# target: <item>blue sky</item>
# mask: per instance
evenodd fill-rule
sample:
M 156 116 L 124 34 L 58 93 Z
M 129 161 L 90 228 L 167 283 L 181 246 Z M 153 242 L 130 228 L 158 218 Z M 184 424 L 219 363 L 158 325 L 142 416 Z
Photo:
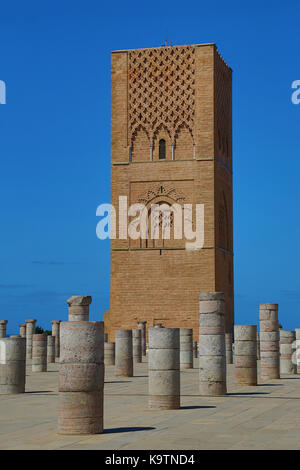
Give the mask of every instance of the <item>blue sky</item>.
M 96 206 L 110 200 L 110 50 L 160 46 L 167 40 L 177 44 L 216 42 L 223 57 L 233 69 L 234 182 L 235 315 L 237 324 L 256 323 L 258 319 L 258 302 L 279 302 L 280 321 L 286 329 L 300 327 L 299 310 L 300 287 L 298 274 L 300 262 L 298 243 L 300 237 L 299 200 L 300 144 L 299 139 L 300 107 L 291 103 L 292 81 L 300 79 L 299 46 L 300 5 L 298 1 L 213 1 L 126 1 L 105 2 L 91 0 L 2 1 L 0 15 L 0 79 L 7 83 L 7 105 L 0 105 L 0 148 L 1 162 L 0 185 L 1 226 L 0 273 L 0 318 L 9 320 L 8 333 L 17 332 L 18 324 L 28 318 L 38 318 L 39 325 L 49 329 L 51 319 L 67 319 L 67 298 L 75 293 L 92 295 L 91 320 L 101 319 L 103 312 L 109 308 L 109 242 L 96 239 Z

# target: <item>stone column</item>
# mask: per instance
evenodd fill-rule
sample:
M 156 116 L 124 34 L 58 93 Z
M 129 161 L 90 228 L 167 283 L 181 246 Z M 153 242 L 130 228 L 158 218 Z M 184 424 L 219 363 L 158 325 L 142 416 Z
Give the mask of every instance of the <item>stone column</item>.
M 197 341 L 194 341 L 193 344 L 193 357 L 196 358 L 198 357 L 197 350 L 198 344 L 197 346 Z
M 52 323 L 52 336 L 55 337 L 55 357 L 58 358 L 59 358 L 60 354 L 60 326 L 61 320 L 54 320 L 50 323 Z
M 236 380 L 240 385 L 257 386 L 257 381 L 257 329 L 256 325 L 234 325 L 235 349 L 234 361 L 235 367 L 235 374 Z
M 225 333 L 225 337 L 226 353 L 226 363 L 229 364 L 233 364 L 233 352 L 232 345 L 233 341 L 232 334 L 230 333 Z
M 88 321 L 89 319 L 89 305 L 91 304 L 92 300 L 91 296 L 73 296 L 67 300 L 67 302 L 69 306 L 69 321 Z
M 5 338 L 6 336 L 6 331 L 8 320 L 0 320 L 0 338 Z
M 193 331 L 192 329 L 180 328 L 180 369 L 183 370 L 188 369 L 192 369 L 193 367 Z
M 151 328 L 149 331 L 149 342 L 148 361 L 149 379 L 148 383 L 149 389 L 149 408 L 156 409 L 176 409 L 180 408 L 180 337 L 179 328 Z
M 35 319 L 28 319 L 30 320 L 26 320 L 26 358 L 27 360 L 31 360 L 32 358 L 32 341 L 33 335 L 35 332 L 35 325 L 37 320 Z
M 105 342 L 104 345 L 104 365 L 106 366 L 115 365 L 115 343 L 113 342 Z
M 260 370 L 261 379 L 265 381 L 272 379 L 280 379 L 279 343 L 278 313 L 278 304 L 261 304 L 259 309 L 260 329 L 260 353 L 261 357 Z
M 118 376 L 133 377 L 133 357 L 132 334 L 132 330 L 116 330 L 115 335 L 115 375 Z
M 226 362 L 225 339 L 225 310 L 224 293 L 200 293 L 200 300 L 199 304 L 200 316 L 199 339 L 199 368 L 200 390 L 200 395 L 218 396 L 227 394 L 226 379 Z
M 139 329 L 133 329 L 132 332 L 133 352 L 133 362 L 136 363 L 141 363 L 142 361 L 142 336 L 141 338 L 142 331 Z
M 47 335 L 43 333 L 44 334 L 34 334 L 32 338 L 32 372 L 47 372 Z
M 296 350 L 295 354 L 296 358 L 296 364 L 297 374 L 300 374 L 300 329 L 296 328 L 298 329 L 295 329 L 296 339 Z
M 293 362 L 293 345 L 296 340 L 296 335 L 294 331 L 289 331 L 280 329 L 280 374 L 295 374 L 297 370 L 296 366 Z
M 257 360 L 260 360 L 260 334 L 261 333 L 257 332 Z
M 26 338 L 26 323 L 24 324 L 19 324 L 20 332 L 20 336 L 24 338 Z
M 103 399 L 104 377 L 104 322 L 77 321 L 61 322 L 60 328 L 61 352 L 60 356 L 59 377 L 59 407 L 58 430 L 60 434 L 95 434 L 103 432 Z
M 47 363 L 55 363 L 55 340 L 56 340 L 55 336 L 47 335 Z
M 25 392 L 25 385 L 26 353 L 26 339 L 19 337 L 12 337 L 8 338 L 4 338 L 0 339 L 0 394 L 16 394 Z
M 142 352 L 142 356 L 146 356 L 146 321 L 141 321 L 143 322 L 138 322 L 138 329 L 140 329 L 142 333 L 141 332 Z

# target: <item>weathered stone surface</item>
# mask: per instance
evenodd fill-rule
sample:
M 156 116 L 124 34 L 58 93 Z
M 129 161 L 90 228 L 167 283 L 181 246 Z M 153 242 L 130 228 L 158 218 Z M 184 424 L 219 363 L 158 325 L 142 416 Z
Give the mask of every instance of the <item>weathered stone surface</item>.
M 233 350 L 232 345 L 233 341 L 232 334 L 230 333 L 225 333 L 225 339 L 226 357 L 226 363 L 228 364 L 232 364 L 233 362 Z
M 47 337 L 47 363 L 55 363 L 55 343 L 56 339 L 55 336 L 49 335 Z
M 187 204 L 205 204 L 205 248 L 194 252 L 185 249 L 185 240 L 173 240 L 171 228 L 171 240 L 133 240 L 128 238 L 112 240 L 111 259 L 111 288 L 110 309 L 104 317 L 110 340 L 114 342 L 114 333 L 119 328 L 135 329 L 137 319 L 147 320 L 148 327 L 159 321 L 164 327 L 193 328 L 194 340 L 198 340 L 199 316 L 196 306 L 200 289 L 210 291 L 217 288 L 226 293 L 226 331 L 233 331 L 233 300 L 232 195 L 231 159 L 231 71 L 221 58 L 214 45 L 193 46 L 171 47 L 113 52 L 111 59 L 112 95 L 111 164 L 112 172 L 112 204 L 118 208 L 118 196 L 127 196 L 131 205 L 142 200 L 149 208 L 152 200 L 165 203 L 165 197 L 174 197 L 181 206 Z M 166 141 L 166 161 L 160 160 L 158 153 L 160 138 Z M 224 161 L 217 166 L 212 157 L 216 148 Z M 218 211 L 228 220 L 220 225 Z M 219 136 L 216 128 L 217 122 L 222 123 Z M 146 73 L 134 72 L 139 66 Z M 226 244 L 226 253 L 218 247 Z M 175 80 L 181 73 L 185 80 Z M 187 98 L 193 102 L 187 106 Z M 225 142 L 228 136 L 227 151 Z M 153 158 L 150 162 L 151 151 Z
M 224 293 L 200 293 L 199 312 L 200 310 L 199 345 L 199 369 L 200 395 L 222 395 L 226 394 L 226 348 L 225 344 Z
M 108 366 L 113 365 L 115 365 L 115 343 L 113 342 L 105 342 L 104 345 L 104 364 Z
M 257 384 L 257 329 L 256 325 L 235 325 L 234 329 L 235 345 L 235 354 L 234 356 L 235 372 L 236 381 L 241 385 L 256 386 Z
M 35 332 L 36 319 L 29 319 L 27 320 L 26 321 L 26 360 L 31 360 L 32 358 L 32 339 L 33 335 Z
M 142 337 L 141 335 L 142 349 L 142 356 L 146 356 L 146 321 L 142 321 L 138 322 L 138 327 L 141 331 Z
M 59 358 L 60 354 L 60 326 L 61 320 L 54 320 L 50 323 L 52 323 L 52 336 L 56 337 L 55 338 L 55 357 L 58 358 Z
M 180 407 L 180 333 L 178 328 L 171 329 L 167 328 L 158 329 L 154 328 L 149 328 L 149 349 L 148 353 L 149 375 L 148 388 L 149 386 L 149 395 L 148 402 L 149 408 L 170 409 L 176 409 Z M 170 346 L 167 349 L 166 345 Z
M 32 338 L 32 372 L 47 372 L 47 334 L 34 334 Z
M 133 362 L 136 363 L 141 363 L 142 361 L 142 331 L 139 329 L 133 329 L 132 332 L 133 355 Z
M 132 330 L 117 330 L 115 334 L 115 376 L 133 377 L 133 351 L 132 334 Z
M 92 297 L 90 296 L 71 296 L 67 301 L 68 305 L 77 306 L 86 306 L 91 304 L 92 302 Z
M 94 434 L 103 432 L 103 398 L 104 376 L 104 322 L 91 322 L 84 320 L 83 321 L 61 322 L 61 353 L 59 373 L 59 407 L 58 430 L 59 434 Z
M 26 338 L 26 323 L 24 324 L 19 324 L 20 332 L 20 336 Z
M 90 296 L 71 296 L 67 301 L 67 302 L 69 306 L 69 321 L 88 321 L 89 319 L 89 305 L 90 305 L 92 301 L 92 297 Z
M 0 338 L 5 338 L 6 336 L 6 330 L 8 321 L 6 320 L 0 320 Z
M 8 338 L 0 338 L 0 394 L 10 394 L 25 393 L 25 381 L 26 353 L 26 339 L 19 337 L 12 337 Z
M 279 344 L 278 306 L 279 304 L 260 304 L 259 308 L 260 330 L 260 355 L 261 359 L 260 366 L 260 375 L 262 380 L 266 380 L 280 378 Z M 275 353 L 271 355 L 266 355 L 266 353 L 271 353 Z
M 296 374 L 297 370 L 297 365 L 295 359 L 293 357 L 296 339 L 296 335 L 295 331 L 289 331 L 280 329 L 280 374 Z
M 193 331 L 192 329 L 180 328 L 180 369 L 184 370 L 185 369 L 189 369 L 193 368 Z

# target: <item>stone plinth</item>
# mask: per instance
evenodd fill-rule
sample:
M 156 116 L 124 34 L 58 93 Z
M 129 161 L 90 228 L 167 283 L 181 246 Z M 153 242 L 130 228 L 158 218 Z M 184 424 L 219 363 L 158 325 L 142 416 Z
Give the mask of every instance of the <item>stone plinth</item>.
M 176 409 L 180 408 L 180 334 L 178 328 L 150 328 L 149 333 L 148 367 L 149 373 L 149 408 L 156 409 Z
M 295 329 L 296 339 L 296 343 L 295 360 L 296 364 L 297 374 L 300 374 L 300 329 L 296 328 L 298 329 Z
M 261 359 L 260 366 L 260 375 L 262 380 L 265 381 L 272 379 L 280 379 L 280 368 L 279 345 L 278 307 L 278 304 L 261 304 L 259 308 L 260 332 L 260 355 Z
M 32 372 L 47 372 L 47 334 L 34 334 L 32 338 Z
M 133 377 L 133 357 L 132 334 L 132 330 L 117 330 L 115 333 L 115 376 Z
M 6 332 L 8 320 L 0 320 L 0 338 L 5 338 L 6 336 Z
M 142 331 L 139 329 L 133 329 L 132 332 L 133 352 L 133 362 L 136 363 L 141 363 L 142 361 Z
M 261 333 L 257 332 L 257 360 L 260 360 L 260 334 Z
M 50 323 L 52 323 L 52 336 L 55 337 L 55 357 L 58 358 L 59 358 L 60 354 L 60 326 L 61 320 L 54 320 Z
M 115 343 L 113 342 L 105 342 L 104 345 L 104 362 L 105 366 L 115 365 Z
M 142 356 L 146 356 L 146 321 L 142 321 L 138 322 L 138 329 L 140 329 L 142 333 L 141 334 L 142 352 Z
M 93 434 L 102 433 L 103 429 L 103 399 L 104 377 L 104 326 L 103 322 L 91 322 L 85 321 L 70 321 L 61 323 L 60 332 L 60 348 L 59 385 L 59 407 L 58 432 L 62 434 Z
M 229 364 L 233 364 L 233 350 L 232 345 L 233 341 L 232 334 L 230 333 L 225 333 L 225 338 L 226 356 L 226 363 Z
M 55 363 L 55 344 L 56 340 L 55 336 L 47 335 L 47 363 Z
M 32 339 L 33 335 L 35 332 L 36 319 L 28 319 L 30 320 L 26 320 L 26 360 L 31 360 L 32 358 Z
M 280 329 L 280 374 L 296 374 L 297 370 L 297 366 L 295 362 L 293 357 L 296 338 L 295 331 L 289 331 Z
M 17 394 L 25 392 L 25 380 L 26 358 L 26 339 L 19 337 L 12 337 L 8 338 L 4 338 L 0 339 L 0 394 Z
M 188 369 L 192 369 L 193 367 L 193 331 L 192 329 L 180 328 L 180 368 L 181 370 Z
M 20 335 L 21 337 L 26 338 L 26 323 L 24 324 L 19 324 L 19 328 L 20 330 L 19 329 Z
M 235 349 L 234 361 L 235 367 L 235 375 L 237 383 L 241 385 L 256 386 L 257 382 L 257 329 L 256 325 L 234 325 Z
M 218 396 L 227 394 L 226 379 L 226 362 L 225 339 L 225 321 L 224 314 L 225 310 L 224 293 L 200 293 L 200 300 L 199 304 L 200 316 L 199 339 L 199 367 L 200 395 Z
M 69 321 L 88 321 L 89 319 L 89 305 L 91 304 L 92 300 L 91 296 L 73 296 L 67 300 L 67 302 L 69 306 Z
M 198 346 L 197 341 L 194 341 L 193 344 L 193 357 L 196 358 L 198 357 Z

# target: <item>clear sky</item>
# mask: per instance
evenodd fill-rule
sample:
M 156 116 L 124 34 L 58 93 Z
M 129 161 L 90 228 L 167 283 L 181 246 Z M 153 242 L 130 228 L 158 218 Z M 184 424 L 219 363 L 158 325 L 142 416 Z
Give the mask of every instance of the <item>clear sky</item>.
M 300 79 L 299 42 L 300 1 L 213 1 L 191 0 L 187 2 L 172 0 L 144 2 L 140 1 L 62 0 L 11 0 L 0 4 L 0 77 L 7 85 L 7 105 L 0 105 L 0 149 L 1 161 L 0 184 L 1 225 L 0 274 L 0 319 L 9 319 L 8 334 L 18 331 L 18 324 L 28 318 L 37 318 L 40 326 L 50 328 L 51 319 L 67 320 L 67 298 L 74 294 L 92 294 L 91 319 L 101 319 L 103 312 L 109 308 L 109 242 L 96 239 L 96 207 L 110 200 L 110 50 L 162 46 L 166 39 L 174 45 L 215 42 L 227 63 L 233 68 L 234 183 L 235 317 L 238 324 L 257 323 L 259 302 L 279 302 L 281 322 L 286 329 L 300 328 L 299 246 L 300 230 L 299 207 L 300 139 L 300 105 L 291 104 L 292 82 Z

